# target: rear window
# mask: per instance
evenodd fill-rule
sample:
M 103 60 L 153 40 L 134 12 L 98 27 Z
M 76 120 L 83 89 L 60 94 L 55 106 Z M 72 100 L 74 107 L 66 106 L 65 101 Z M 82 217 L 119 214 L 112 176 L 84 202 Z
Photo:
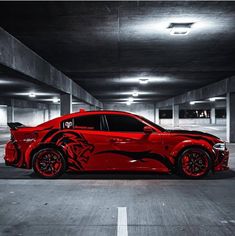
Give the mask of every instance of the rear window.
M 101 130 L 101 116 L 99 115 L 91 115 L 87 116 L 83 116 L 75 117 L 73 123 L 73 125 L 75 129 L 92 130 Z

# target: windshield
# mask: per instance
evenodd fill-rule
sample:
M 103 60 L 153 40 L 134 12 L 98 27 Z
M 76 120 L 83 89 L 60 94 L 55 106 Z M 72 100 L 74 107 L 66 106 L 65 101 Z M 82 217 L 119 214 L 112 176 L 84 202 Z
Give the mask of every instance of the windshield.
M 162 132 L 163 132 L 167 131 L 162 127 L 151 121 L 141 116 L 137 116 L 147 123 L 156 128 Z

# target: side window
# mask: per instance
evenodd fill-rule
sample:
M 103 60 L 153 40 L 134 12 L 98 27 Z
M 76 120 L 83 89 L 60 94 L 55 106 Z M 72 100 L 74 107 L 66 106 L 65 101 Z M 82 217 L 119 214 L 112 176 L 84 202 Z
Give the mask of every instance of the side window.
M 145 124 L 136 119 L 129 116 L 121 115 L 106 115 L 107 120 L 109 128 L 109 131 L 113 131 L 128 132 L 143 132 Z
M 101 120 L 101 116 L 99 115 L 84 115 L 86 116 L 82 116 L 76 117 L 74 119 L 74 123 L 73 125 L 75 129 L 90 130 L 100 130 L 102 129 Z

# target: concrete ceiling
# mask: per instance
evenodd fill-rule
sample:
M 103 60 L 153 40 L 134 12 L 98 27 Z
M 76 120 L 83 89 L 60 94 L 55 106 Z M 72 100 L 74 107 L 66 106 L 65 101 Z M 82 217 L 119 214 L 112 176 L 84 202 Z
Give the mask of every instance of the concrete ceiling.
M 225 78 L 235 74 L 235 46 L 234 42 L 235 34 L 235 2 L 193 2 L 188 2 L 13 2 L 0 2 L 0 26 L 2 27 L 70 77 L 94 96 L 104 102 L 124 102 L 131 94 L 134 89 L 138 89 L 140 94 L 136 101 L 160 101 L 165 99 Z M 171 36 L 168 28 L 169 24 L 178 22 L 194 23 L 191 32 L 185 36 Z M 139 84 L 138 78 L 145 77 L 149 78 L 150 82 L 144 85 Z
M 1 97 L 9 99 L 13 98 L 27 100 L 38 102 L 46 102 L 50 103 L 53 102 L 53 98 L 59 98 L 59 92 L 50 88 L 48 88 L 44 86 L 27 81 L 27 79 L 22 75 L 18 73 L 0 66 L 0 99 L 1 101 Z M 31 94 L 35 94 L 35 97 L 30 97 L 29 95 Z

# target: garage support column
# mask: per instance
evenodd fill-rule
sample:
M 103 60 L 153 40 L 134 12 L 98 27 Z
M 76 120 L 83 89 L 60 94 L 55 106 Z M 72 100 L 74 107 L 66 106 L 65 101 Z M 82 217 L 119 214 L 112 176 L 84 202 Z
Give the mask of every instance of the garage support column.
M 173 122 L 173 127 L 178 127 L 179 125 L 179 105 L 173 104 L 172 108 Z
M 11 105 L 9 106 L 7 106 L 7 122 L 14 122 L 15 118 L 14 117 L 14 99 L 11 99 Z
M 157 124 L 161 123 L 160 122 L 159 113 L 159 108 L 156 108 L 155 106 L 155 114 L 154 118 L 155 118 L 154 122 Z
M 229 93 L 231 92 L 227 93 L 226 104 L 226 119 L 227 141 L 230 142 L 234 143 L 235 141 L 235 93 Z
M 215 107 L 212 107 L 210 113 L 210 118 L 211 116 L 210 121 L 211 124 L 215 124 L 216 122 L 215 111 Z
M 96 110 L 95 107 L 96 106 L 90 105 L 90 111 Z
M 43 109 L 43 118 L 44 122 L 48 121 L 49 119 L 49 108 L 47 109 Z
M 72 111 L 72 95 L 70 94 L 64 94 L 60 95 L 60 111 L 61 115 L 70 114 Z

